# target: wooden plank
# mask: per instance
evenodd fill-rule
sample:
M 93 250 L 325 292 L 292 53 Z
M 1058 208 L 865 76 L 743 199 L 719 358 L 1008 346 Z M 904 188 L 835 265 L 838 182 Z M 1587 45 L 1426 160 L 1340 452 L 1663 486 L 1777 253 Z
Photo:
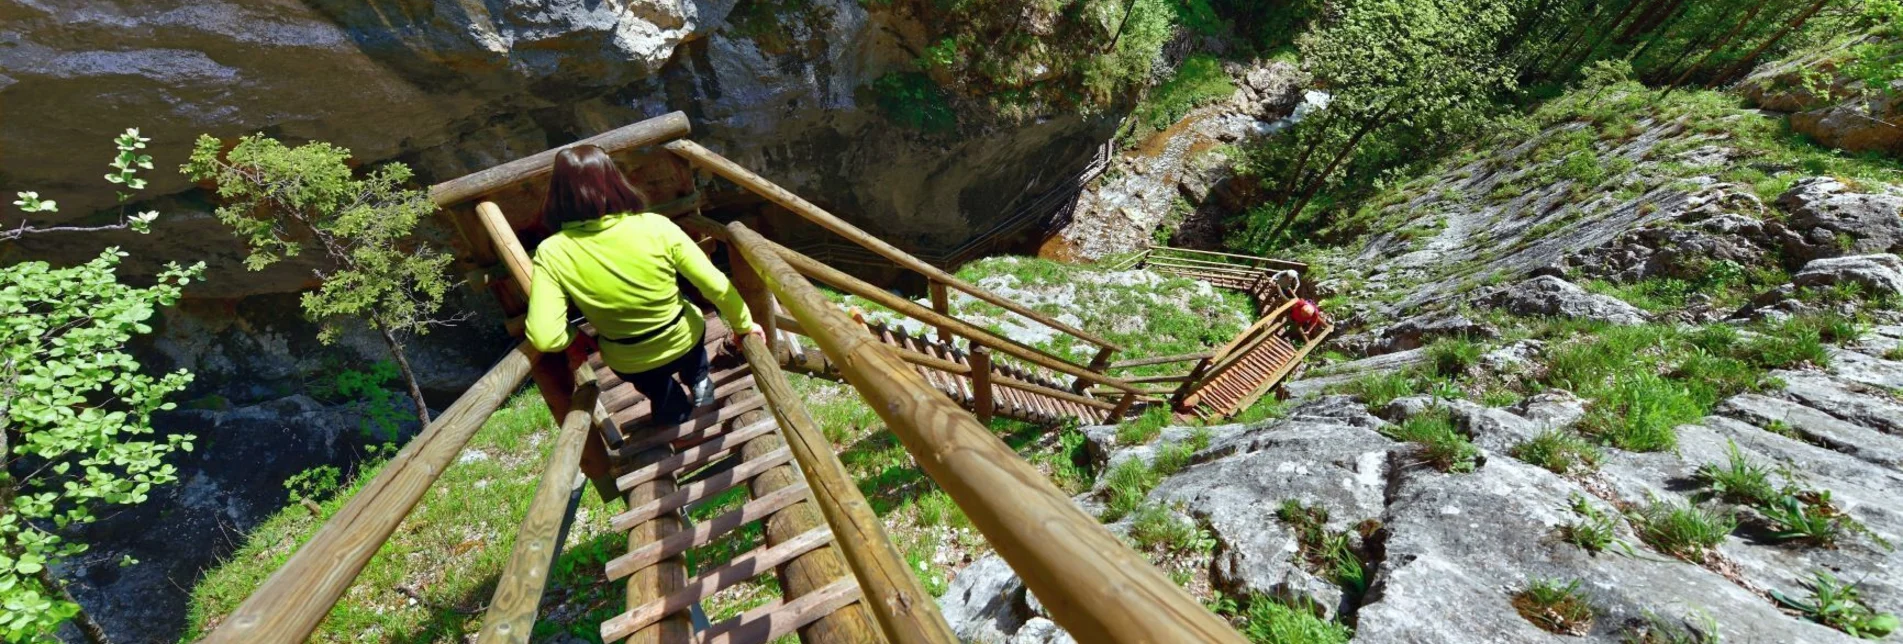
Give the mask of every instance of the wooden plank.
M 1156 357 L 1116 362 L 1110 365 L 1109 369 L 1120 369 L 1171 363 L 1197 361 L 1212 357 L 1215 352 L 1200 352 L 1190 354 Z
M 740 225 L 731 225 L 734 247 L 745 253 L 784 306 L 800 322 L 926 472 L 946 492 L 1025 583 L 1059 625 L 1080 642 L 1244 642 L 1237 633 L 1099 523 L 969 413 L 935 392 L 894 353 L 857 327 L 777 253 L 767 240 Z
M 948 293 L 944 284 L 936 281 L 931 281 L 928 286 L 928 290 L 933 310 L 941 315 L 948 317 L 953 317 L 950 310 Z M 949 344 L 954 336 L 949 328 L 944 326 L 937 326 L 938 342 Z
M 565 532 L 569 503 L 584 443 L 592 429 L 597 390 L 591 370 L 584 366 L 577 370 L 576 380 L 580 383 L 569 411 L 559 429 L 555 444 L 526 514 L 517 532 L 510 559 L 503 570 L 482 623 L 484 627 L 477 640 L 481 643 L 528 643 L 551 564 L 562 548 L 559 539 Z
M 686 136 L 691 132 L 691 126 L 684 112 L 676 111 L 657 117 L 644 120 L 587 138 L 572 144 L 551 149 L 433 185 L 429 190 L 431 200 L 439 207 L 447 207 L 487 193 L 544 176 L 551 172 L 556 154 L 561 148 L 584 144 L 595 145 L 611 153 L 647 146 Z
M 751 440 L 774 430 L 778 424 L 769 418 L 738 429 L 730 431 L 706 442 L 686 449 L 670 456 L 663 460 L 631 471 L 617 478 L 616 483 L 619 488 L 625 490 L 665 474 L 670 475 L 717 460 L 730 454 L 733 449 Z
M 615 389 L 603 391 L 603 408 L 610 413 L 637 420 L 650 413 L 651 404 L 630 385 L 621 382 Z M 716 399 L 724 398 L 753 386 L 752 376 L 749 370 L 736 368 L 710 374 L 710 378 L 716 385 L 715 393 Z
M 842 579 L 816 592 L 805 594 L 789 602 L 778 600 L 715 624 L 698 636 L 697 642 L 701 644 L 735 644 L 741 642 L 771 642 L 789 634 L 819 618 L 842 608 L 861 598 L 860 588 L 853 579 Z
M 303 642 L 355 580 L 358 574 L 482 425 L 525 380 L 538 353 L 525 342 L 516 346 L 403 448 L 304 544 L 203 640 L 209 643 L 280 643 Z
M 799 555 L 830 542 L 833 536 L 823 528 L 817 528 L 776 546 L 752 551 L 736 557 L 727 564 L 713 569 L 690 580 L 685 587 L 660 599 L 629 610 L 603 623 L 599 629 L 604 642 L 617 641 L 669 614 L 683 611 L 711 595 L 741 582 L 755 577 L 767 570 Z
M 1179 253 L 1209 255 L 1236 258 L 1267 263 L 1272 263 L 1302 270 L 1308 268 L 1306 263 L 1250 255 L 1162 246 L 1151 247 L 1152 252 L 1163 251 Z
M 664 147 L 678 155 L 784 207 L 813 223 L 872 251 L 906 269 L 922 274 L 930 280 L 947 286 L 1051 328 L 1101 347 L 1122 348 L 1114 343 L 1051 318 L 1013 301 L 966 282 L 901 250 L 839 218 L 756 174 L 692 141 L 682 140 L 669 143 Z
M 630 437 L 630 447 L 625 449 L 640 450 L 673 441 L 689 438 L 710 429 L 716 429 L 722 424 L 747 411 L 761 407 L 766 400 L 756 395 L 743 398 L 730 397 L 701 410 L 684 423 L 647 430 L 638 434 L 627 431 L 637 419 L 625 412 L 614 415 L 614 420 Z
M 890 642 L 909 644 L 949 644 L 958 641 L 939 612 L 936 600 L 922 587 L 885 532 L 883 522 L 863 496 L 857 484 L 839 460 L 833 446 L 772 359 L 771 353 L 754 338 L 745 338 L 743 353 L 759 377 L 761 388 L 786 428 L 780 437 L 793 452 L 816 505 L 834 535 L 834 543 L 870 601 L 864 604 Z M 801 587 L 795 594 L 816 591 Z
M 1288 360 L 1282 367 L 1265 379 L 1238 404 L 1237 410 L 1246 409 L 1290 374 L 1296 366 L 1300 364 L 1312 350 L 1319 346 L 1333 332 L 1333 326 L 1329 325 L 1303 346 L 1294 357 Z
M 770 494 L 750 501 L 739 508 L 722 514 L 710 520 L 693 525 L 690 529 L 670 535 L 663 539 L 629 551 L 607 562 L 605 569 L 607 578 L 616 579 L 627 575 L 640 568 L 683 553 L 692 548 L 699 547 L 748 523 L 760 520 L 794 503 L 806 498 L 809 489 L 804 485 L 780 489 Z
M 749 459 L 732 469 L 680 488 L 665 496 L 629 509 L 612 517 L 610 521 L 611 528 L 618 531 L 626 530 L 634 525 L 727 490 L 754 477 L 771 468 L 788 462 L 792 456 L 789 450 L 781 449 L 759 457 Z

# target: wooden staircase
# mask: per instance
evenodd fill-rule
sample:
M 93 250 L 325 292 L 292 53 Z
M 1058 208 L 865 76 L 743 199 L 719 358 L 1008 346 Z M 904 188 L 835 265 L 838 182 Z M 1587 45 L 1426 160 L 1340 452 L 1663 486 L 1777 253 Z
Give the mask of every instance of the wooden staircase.
M 1333 324 L 1325 321 L 1306 328 L 1289 315 L 1300 300 L 1289 298 L 1195 368 L 1178 398 L 1178 409 L 1205 418 L 1219 418 L 1233 415 L 1247 408 L 1285 379 L 1303 360 L 1333 332 Z

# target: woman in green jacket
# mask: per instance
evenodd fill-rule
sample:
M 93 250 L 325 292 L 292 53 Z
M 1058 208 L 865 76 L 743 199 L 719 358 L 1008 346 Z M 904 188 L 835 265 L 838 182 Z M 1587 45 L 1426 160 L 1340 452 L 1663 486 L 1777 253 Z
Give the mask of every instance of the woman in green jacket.
M 683 297 L 676 276 L 683 276 L 716 306 L 739 342 L 745 334 L 758 332 L 740 295 L 693 241 L 671 219 L 644 211 L 645 203 L 610 157 L 597 146 L 583 145 L 562 149 L 557 155 L 542 215 L 547 226 L 557 231 L 536 248 L 533 259 L 532 286 L 526 325 L 530 343 L 543 352 L 563 351 L 579 334 L 566 317 L 571 302 L 595 328 L 605 364 L 649 399 L 656 425 L 677 424 L 689 418 L 695 408 L 712 404 L 714 395 L 703 338 L 706 323 L 700 311 Z

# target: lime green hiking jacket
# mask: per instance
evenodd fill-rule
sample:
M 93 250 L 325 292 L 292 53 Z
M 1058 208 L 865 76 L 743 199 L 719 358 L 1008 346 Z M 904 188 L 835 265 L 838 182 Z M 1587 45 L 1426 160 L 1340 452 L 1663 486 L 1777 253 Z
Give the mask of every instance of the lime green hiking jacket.
M 630 338 L 672 323 L 665 331 L 637 345 L 599 342 L 605 364 L 616 372 L 635 373 L 650 370 L 682 356 L 700 341 L 706 324 L 699 312 L 690 308 L 680 293 L 675 274 L 683 275 L 711 301 L 731 328 L 744 333 L 753 328 L 749 311 L 737 291 L 692 240 L 672 221 L 655 213 L 625 213 L 568 225 L 538 246 L 533 257 L 532 288 L 525 329 L 530 342 L 541 352 L 565 350 L 577 333 L 566 318 L 569 302 L 573 302 L 602 338 Z

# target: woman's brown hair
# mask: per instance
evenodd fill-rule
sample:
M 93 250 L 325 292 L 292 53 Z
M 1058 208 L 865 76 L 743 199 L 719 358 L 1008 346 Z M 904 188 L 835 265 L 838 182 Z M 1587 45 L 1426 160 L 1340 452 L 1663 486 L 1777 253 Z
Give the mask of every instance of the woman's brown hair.
M 565 223 L 586 221 L 612 214 L 643 211 L 646 206 L 645 200 L 638 189 L 633 186 L 608 154 L 600 148 L 592 145 L 578 145 L 561 149 L 556 156 L 548 192 L 542 210 L 543 223 L 553 232 L 560 230 Z

